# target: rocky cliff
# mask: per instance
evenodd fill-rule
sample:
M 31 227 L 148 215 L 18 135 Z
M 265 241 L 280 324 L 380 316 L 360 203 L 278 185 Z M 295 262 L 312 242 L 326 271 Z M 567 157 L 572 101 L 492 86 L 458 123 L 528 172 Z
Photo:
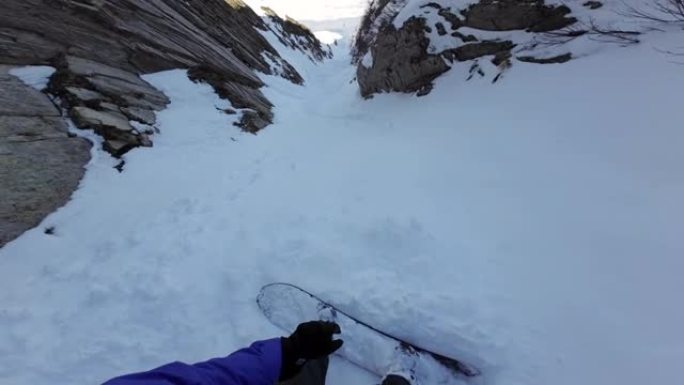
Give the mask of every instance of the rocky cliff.
M 549 33 L 562 31 L 561 35 L 580 36 L 588 31 L 574 27 L 579 20 L 573 16 L 574 10 L 565 5 L 547 4 L 542 0 L 468 0 L 464 1 L 374 0 L 365 15 L 357 34 L 353 50 L 354 61 L 358 65 L 357 78 L 361 93 L 365 98 L 380 92 L 416 92 L 422 96 L 430 91 L 434 79 L 449 70 L 454 62 L 476 61 L 470 69 L 473 74 L 482 73 L 477 59 L 488 57 L 497 69 L 496 81 L 502 72 L 511 66 L 513 56 L 525 63 L 561 63 L 571 59 L 572 55 L 567 49 L 563 51 L 562 42 L 555 41 L 547 45 L 542 41 Z M 559 47 L 552 53 L 544 49 L 552 45 Z M 573 4 L 574 7 L 585 8 L 580 4 Z
M 240 0 L 209 0 L 198 2 L 175 0 L 34 0 L 20 1 L 7 1 L 0 17 L 0 56 L 2 63 L 19 65 L 48 64 L 58 67 L 58 79 L 51 84 L 50 92 L 60 96 L 70 112 L 84 126 L 95 126 L 98 119 L 87 119 L 95 115 L 90 111 L 83 112 L 83 107 L 113 116 L 118 119 L 124 117 L 148 124 L 151 119 L 139 119 L 165 106 L 165 101 L 160 97 L 135 103 L 136 94 L 150 95 L 154 94 L 137 76 L 141 74 L 176 68 L 194 69 L 195 79 L 209 82 L 238 108 L 246 109 L 239 126 L 254 133 L 272 121 L 271 107 L 259 90 L 263 84 L 253 71 L 280 75 L 296 83 L 304 81 L 295 69 L 283 59 L 261 34 L 269 29 L 264 21 Z M 142 132 L 128 135 L 112 134 L 120 142 L 107 147 L 115 153 L 124 152 L 128 148 L 151 143 Z M 79 99 L 83 89 L 105 96 L 98 99 L 90 92 L 85 100 Z M 80 71 L 87 61 L 90 73 L 73 72 L 76 60 Z M 108 67 L 129 75 L 111 77 Z M 101 125 L 99 132 L 108 131 L 110 127 Z M 98 73 L 102 68 L 106 74 Z
M 237 123 L 243 130 L 255 133 L 273 121 L 272 105 L 259 89 L 264 85 L 256 73 L 280 76 L 300 85 L 304 80 L 293 66 L 285 60 L 263 35 L 272 33 L 289 47 L 304 52 L 313 60 L 322 60 L 331 55 L 310 32 L 293 21 L 281 18 L 274 14 L 265 21 L 240 0 L 9 0 L 3 2 L 0 14 L 0 65 L 5 65 L 0 73 L 3 88 L 0 97 L 4 104 L 0 109 L 0 170 L 3 204 L 0 208 L 0 245 L 38 223 L 43 216 L 64 204 L 79 181 L 89 157 L 89 145 L 82 140 L 69 137 L 63 111 L 78 128 L 93 130 L 103 138 L 104 149 L 118 157 L 134 148 L 153 145 L 157 112 L 165 108 L 169 102 L 166 96 L 141 78 L 143 74 L 178 68 L 187 69 L 191 80 L 209 83 L 222 98 L 228 99 L 240 115 Z M 47 65 L 57 69 L 43 93 L 29 87 L 8 73 L 10 66 Z M 13 108 L 23 100 L 28 104 L 21 108 Z

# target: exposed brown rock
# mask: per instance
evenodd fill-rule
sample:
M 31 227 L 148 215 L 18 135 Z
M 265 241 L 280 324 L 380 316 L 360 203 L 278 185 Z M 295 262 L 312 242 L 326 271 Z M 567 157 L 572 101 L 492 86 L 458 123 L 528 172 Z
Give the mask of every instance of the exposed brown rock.
M 447 71 L 449 67 L 439 55 L 428 54 L 429 39 L 425 36 L 425 19 L 412 17 L 400 29 L 396 29 L 392 24 L 387 25 L 383 31 L 377 37 L 371 49 L 373 64 L 368 68 L 361 62 L 358 67 L 357 78 L 362 96 L 366 97 L 374 93 L 395 91 L 402 92 L 414 92 L 430 88 L 433 80 L 438 76 Z

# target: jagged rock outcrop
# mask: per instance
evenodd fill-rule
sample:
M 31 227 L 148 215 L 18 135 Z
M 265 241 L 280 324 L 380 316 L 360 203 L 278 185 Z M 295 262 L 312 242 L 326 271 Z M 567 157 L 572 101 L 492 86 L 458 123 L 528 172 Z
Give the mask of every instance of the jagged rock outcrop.
M 90 158 L 90 143 L 86 140 L 68 135 L 67 125 L 57 108 L 46 95 L 21 82 L 18 78 L 12 76 L 7 72 L 13 67 L 0 65 L 0 198 L 0 247 L 25 231 L 37 225 L 46 215 L 64 204 L 78 184 L 84 172 L 84 167 Z
M 153 145 L 157 112 L 165 108 L 169 101 L 167 97 L 140 77 L 144 74 L 177 68 L 188 69 L 191 79 L 211 84 L 220 96 L 230 101 L 233 107 L 225 112 L 240 113 L 237 124 L 247 132 L 256 132 L 273 122 L 272 105 L 259 89 L 264 85 L 256 72 L 280 76 L 300 85 L 304 80 L 294 67 L 284 60 L 263 35 L 272 31 L 272 19 L 267 23 L 240 0 L 8 0 L 3 2 L 0 14 L 0 66 L 49 65 L 57 68 L 46 89 L 60 109 L 56 108 L 43 93 L 16 84 L 18 80 L 3 73 L 0 77 L 3 85 L 0 110 L 0 189 L 3 199 L 0 208 L 0 245 L 37 223 L 43 217 L 64 203 L 77 184 L 89 154 L 86 141 L 66 136 L 66 121 L 59 114 L 62 108 L 78 128 L 91 129 L 103 137 L 104 149 L 118 157 L 135 147 Z M 280 27 L 281 36 L 290 47 L 300 49 L 317 61 L 330 56 L 312 34 L 303 30 L 292 21 L 284 20 Z M 11 115 L 17 100 L 29 103 L 21 116 Z M 40 99 L 39 108 L 27 109 L 33 99 Z
M 222 96 L 245 107 L 250 113 L 243 115 L 240 124 L 246 131 L 255 132 L 272 121 L 272 113 L 264 111 L 260 88 L 263 84 L 253 71 L 282 76 L 296 83 L 302 83 L 302 78 L 292 66 L 282 59 L 260 32 L 269 30 L 265 22 L 240 0 L 206 0 L 199 2 L 172 0 L 12 0 L 4 3 L 0 18 L 0 63 L 25 65 L 38 64 L 54 64 L 56 58 L 65 55 L 85 59 L 127 72 L 133 76 L 175 68 L 190 68 L 199 66 L 220 76 L 232 86 L 226 88 L 241 90 L 250 89 L 249 93 L 241 92 L 236 96 L 222 91 Z M 91 85 L 99 82 L 97 74 L 91 74 Z M 128 100 L 127 104 L 133 104 L 134 100 Z
M 524 30 L 531 32 L 543 32 L 561 29 L 576 22 L 575 18 L 566 16 L 571 13 L 571 9 L 564 5 L 558 6 L 546 5 L 543 0 L 481 0 L 477 3 L 473 4 L 461 12 L 463 18 L 462 25 L 467 27 L 484 30 L 493 31 Z
M 278 38 L 282 44 L 292 49 L 299 50 L 313 61 L 321 61 L 327 58 L 332 58 L 333 55 L 330 47 L 324 47 L 311 31 L 304 25 L 289 17 L 282 18 L 274 11 L 267 7 L 261 7 L 267 16 L 267 26 Z
M 372 48 L 373 52 L 358 66 L 357 77 L 362 96 L 369 96 L 375 93 L 395 91 L 428 93 L 433 79 L 450 69 L 440 55 L 433 55 L 426 53 L 430 41 L 425 35 L 425 20 L 421 18 L 410 18 L 401 29 L 397 30 L 390 23 L 376 39 Z
M 512 52 L 520 43 L 509 39 L 479 38 L 472 30 L 491 31 L 523 30 L 534 34 L 562 29 L 576 22 L 576 18 L 569 16 L 571 9 L 566 6 L 545 4 L 544 0 L 474 0 L 470 3 L 460 3 L 461 9 L 453 9 L 453 3 L 445 0 L 438 0 L 418 6 L 411 0 L 376 0 L 371 3 L 358 31 L 353 51 L 353 57 L 357 67 L 357 78 L 362 96 L 366 97 L 379 92 L 418 92 L 419 96 L 429 92 L 436 77 L 450 69 L 449 62 L 477 60 L 483 57 L 491 57 L 491 61 L 501 72 L 510 67 Z M 520 55 L 519 59 L 523 62 L 544 64 L 568 61 L 572 56 L 559 55 L 545 59 L 536 59 L 531 55 Z M 461 28 L 468 28 L 468 32 L 462 32 Z
M 57 71 L 51 78 L 48 89 L 49 94 L 57 96 L 77 127 L 83 129 L 91 129 L 104 138 L 104 148 L 114 155 L 119 156 L 135 147 L 148 147 L 153 145 L 149 135 L 156 120 L 155 112 L 163 110 L 169 102 L 168 98 L 162 93 L 133 73 L 90 60 L 72 56 L 63 56 L 52 61 Z M 150 127 L 148 132 L 141 132 L 130 124 L 132 120 Z
M 357 31 L 352 53 L 353 61 L 358 62 L 363 58 L 365 54 L 369 52 L 372 44 L 380 33 L 380 29 L 387 27 L 394 19 L 402 8 L 407 4 L 409 0 L 374 0 L 369 3 L 369 6 L 361 21 L 360 25 Z

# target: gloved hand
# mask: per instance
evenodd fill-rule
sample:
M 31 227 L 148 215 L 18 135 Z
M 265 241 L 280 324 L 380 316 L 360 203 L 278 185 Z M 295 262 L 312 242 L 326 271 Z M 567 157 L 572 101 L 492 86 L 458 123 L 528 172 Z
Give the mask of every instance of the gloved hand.
M 300 324 L 292 335 L 286 338 L 281 338 L 282 354 L 282 364 L 280 381 L 285 381 L 292 378 L 297 375 L 306 362 L 306 360 L 323 358 L 337 351 L 343 344 L 342 340 L 333 340 L 333 335 L 341 332 L 339 325 L 333 322 L 317 321 L 308 322 Z

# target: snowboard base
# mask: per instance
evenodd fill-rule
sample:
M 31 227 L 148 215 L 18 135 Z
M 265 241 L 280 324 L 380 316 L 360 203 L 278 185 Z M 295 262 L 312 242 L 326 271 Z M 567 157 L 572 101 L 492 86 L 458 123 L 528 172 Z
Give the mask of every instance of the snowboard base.
M 353 363 L 380 376 L 384 376 L 392 362 L 396 349 L 405 346 L 409 346 L 418 353 L 417 365 L 415 371 L 417 376 L 426 384 L 435 383 L 449 384 L 454 383 L 462 383 L 463 379 L 479 376 L 481 372 L 475 367 L 456 359 L 435 353 L 388 334 L 349 315 L 304 289 L 288 283 L 273 283 L 263 287 L 257 298 L 257 304 L 267 318 L 275 325 L 290 334 L 300 323 L 315 320 L 333 321 L 340 325 L 342 332 L 341 337 L 345 342 L 342 348 L 336 353 Z

